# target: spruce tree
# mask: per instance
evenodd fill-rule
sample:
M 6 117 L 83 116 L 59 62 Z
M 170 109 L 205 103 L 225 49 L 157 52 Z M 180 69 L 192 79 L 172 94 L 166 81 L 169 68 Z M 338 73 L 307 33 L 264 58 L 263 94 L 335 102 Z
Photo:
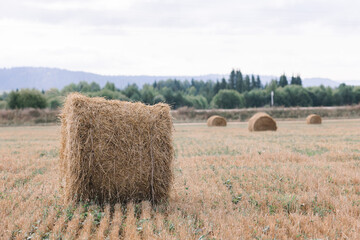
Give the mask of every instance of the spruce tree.
M 292 76 L 291 79 L 291 85 L 298 85 L 302 86 L 302 81 L 299 75 L 295 76 L 297 77 Z
M 288 85 L 288 82 L 285 74 L 283 74 L 282 76 L 281 74 L 279 81 L 279 85 L 282 87 L 284 87 Z
M 296 85 L 297 83 L 297 79 L 293 76 L 292 75 L 290 84 L 292 85 Z
M 261 83 L 260 77 L 261 76 L 257 75 L 256 82 L 256 88 L 260 88 L 258 89 L 262 88 Z
M 217 80 L 214 86 L 214 91 L 213 89 L 215 95 L 216 94 L 217 94 L 221 88 L 221 85 L 219 81 Z
M 236 90 L 241 93 L 243 90 L 243 84 L 244 86 L 243 78 L 242 74 L 240 70 L 236 71 Z
M 220 89 L 226 89 L 227 88 L 227 84 L 225 78 L 222 78 L 221 84 L 220 85 Z
M 246 75 L 244 83 L 244 89 L 242 90 L 246 91 L 249 91 L 250 89 L 250 79 L 249 75 Z
M 300 76 L 298 74 L 296 78 L 297 80 L 297 85 L 303 86 L 302 85 L 302 81 Z
M 228 85 L 230 86 L 227 88 L 231 89 L 235 89 L 235 70 L 233 69 L 230 74 L 229 83 Z
M 252 89 L 257 88 L 256 83 L 255 76 L 253 75 L 251 75 L 251 82 L 250 89 Z

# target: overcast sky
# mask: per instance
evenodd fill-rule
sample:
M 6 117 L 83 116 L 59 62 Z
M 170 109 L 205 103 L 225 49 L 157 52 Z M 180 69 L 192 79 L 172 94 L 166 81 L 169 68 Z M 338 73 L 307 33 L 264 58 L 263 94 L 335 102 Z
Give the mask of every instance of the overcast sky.
M 57 67 L 72 70 L 80 70 L 103 74 L 121 75 L 196 75 L 213 73 L 228 74 L 232 68 L 239 68 L 245 73 L 252 73 L 264 75 L 299 74 L 303 77 L 327 77 L 336 80 L 360 80 L 360 0 L 201 0 L 47 0 L 0 0 L 0 67 L 31 66 Z

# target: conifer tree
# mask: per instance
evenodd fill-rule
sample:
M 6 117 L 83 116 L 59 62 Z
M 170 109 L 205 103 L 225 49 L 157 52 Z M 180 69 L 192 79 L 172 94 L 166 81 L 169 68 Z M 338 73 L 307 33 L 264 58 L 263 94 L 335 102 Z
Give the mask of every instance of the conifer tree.
M 288 82 L 285 74 L 283 74 L 282 76 L 281 74 L 279 81 L 279 85 L 282 87 L 284 87 L 288 85 Z
M 221 84 L 220 85 L 220 89 L 226 89 L 227 88 L 227 84 L 225 78 L 222 78 Z
M 258 89 L 262 88 L 261 79 L 260 81 L 260 77 L 261 76 L 257 75 L 256 82 L 256 88 L 260 88 Z
M 227 88 L 231 89 L 235 89 L 236 85 L 235 87 L 235 70 L 233 69 L 230 74 L 230 76 L 228 85 L 229 87 Z
M 248 75 L 246 75 L 244 83 L 244 89 L 242 90 L 246 91 L 249 91 L 250 89 L 250 76 Z
M 256 83 L 255 76 L 253 75 L 251 75 L 251 81 L 250 90 L 256 88 L 257 88 Z
M 242 74 L 240 70 L 236 71 L 236 90 L 241 93 L 243 90 L 243 84 L 244 86 L 243 78 Z

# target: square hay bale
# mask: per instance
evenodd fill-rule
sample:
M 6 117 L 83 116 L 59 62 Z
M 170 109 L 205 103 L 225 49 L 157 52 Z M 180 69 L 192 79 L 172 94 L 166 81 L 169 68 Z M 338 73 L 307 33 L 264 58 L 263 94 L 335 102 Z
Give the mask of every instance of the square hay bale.
M 60 164 L 61 174 L 64 186 L 64 202 L 91 200 L 101 204 L 106 203 L 147 200 L 157 203 L 164 201 L 168 198 L 173 177 L 172 170 L 172 164 L 174 157 L 174 151 L 172 141 L 172 132 L 173 128 L 170 107 L 166 104 L 157 104 L 153 106 L 148 106 L 141 103 L 133 103 L 114 100 L 106 100 L 102 98 L 89 98 L 74 92 L 67 97 L 61 115 L 61 137 Z

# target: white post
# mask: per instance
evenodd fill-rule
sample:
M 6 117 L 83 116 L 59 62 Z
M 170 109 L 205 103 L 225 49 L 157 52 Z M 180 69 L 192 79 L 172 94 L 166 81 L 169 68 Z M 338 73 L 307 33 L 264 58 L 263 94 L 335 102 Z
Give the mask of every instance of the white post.
M 275 92 L 271 91 L 271 106 L 274 106 L 274 101 L 273 96 L 274 98 L 274 93 Z

